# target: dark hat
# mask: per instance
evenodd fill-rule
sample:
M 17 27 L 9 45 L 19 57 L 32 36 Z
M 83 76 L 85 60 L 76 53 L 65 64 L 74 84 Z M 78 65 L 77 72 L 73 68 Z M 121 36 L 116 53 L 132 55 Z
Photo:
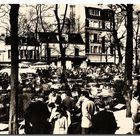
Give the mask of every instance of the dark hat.
M 88 98 L 89 96 L 89 92 L 86 90 L 85 90 L 81 92 L 82 95 Z
M 56 95 L 56 97 L 55 104 L 56 104 L 60 105 L 62 101 L 61 96 L 60 95 Z
M 106 106 L 104 102 L 100 102 L 99 104 L 99 108 L 105 108 L 105 106 Z

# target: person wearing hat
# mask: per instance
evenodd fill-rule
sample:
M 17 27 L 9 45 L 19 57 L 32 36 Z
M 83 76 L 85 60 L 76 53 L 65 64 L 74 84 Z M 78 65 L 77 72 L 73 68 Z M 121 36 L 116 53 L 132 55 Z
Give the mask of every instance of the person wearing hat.
M 36 98 L 35 101 L 30 104 L 26 110 L 25 115 L 25 134 L 51 134 L 52 128 L 51 129 L 51 125 L 48 121 L 49 117 L 50 117 L 50 113 L 47 106 L 44 102 L 42 97 L 38 97 L 40 98 Z
M 72 112 L 75 108 L 75 103 L 72 97 L 71 98 L 71 93 L 67 92 L 64 92 L 61 96 L 63 97 L 62 104 L 63 105 L 65 106 L 70 113 L 72 113 Z

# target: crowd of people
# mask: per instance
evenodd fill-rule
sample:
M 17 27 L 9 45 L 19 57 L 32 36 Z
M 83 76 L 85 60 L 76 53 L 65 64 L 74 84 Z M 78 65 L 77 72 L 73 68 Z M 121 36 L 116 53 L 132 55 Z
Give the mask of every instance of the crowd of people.
M 28 134 L 90 134 L 114 134 L 117 128 L 117 124 L 114 116 L 111 110 L 113 106 L 114 102 L 114 96 L 113 82 L 117 80 L 121 80 L 123 77 L 123 69 L 116 69 L 115 64 L 114 66 L 110 65 L 111 66 L 89 67 L 85 69 L 79 68 L 68 70 L 66 70 L 64 74 L 61 68 L 50 68 L 46 70 L 44 69 L 38 69 L 35 77 L 30 80 L 32 82 L 27 86 L 25 87 L 26 79 L 24 75 L 20 82 L 24 85 L 23 91 L 24 96 L 29 96 L 29 92 L 32 94 L 29 98 L 25 98 L 24 112 L 25 116 L 25 133 Z M 45 106 L 40 109 L 35 108 L 39 108 L 39 104 Z M 31 91 L 28 91 L 29 88 Z M 42 127 L 39 125 L 43 125 Z M 29 77 L 28 82 L 29 84 Z
M 117 125 L 115 117 L 112 110 L 117 101 L 115 94 L 118 94 L 118 91 L 121 92 L 120 85 L 116 86 L 116 82 L 123 81 L 124 75 L 124 68 L 123 66 L 119 68 L 115 65 L 109 65 L 105 66 L 98 66 L 83 68 L 73 68 L 70 70 L 66 69 L 65 72 L 60 68 L 55 67 L 50 67 L 46 69 L 37 69 L 35 74 L 28 73 L 24 73 L 20 75 L 21 77 L 19 83 L 19 95 L 20 97 L 18 106 L 20 111 L 19 116 L 25 120 L 25 125 L 24 129 L 26 134 L 114 134 L 117 129 Z M 138 109 L 134 108 L 136 103 L 133 99 L 137 99 L 138 102 L 138 92 L 134 92 L 139 90 L 137 81 L 134 87 L 133 87 L 134 97 L 132 100 L 132 118 L 134 121 L 134 126 L 138 127 L 140 123 L 135 123 L 136 114 L 138 114 Z M 138 108 L 140 103 L 137 103 L 137 108 Z M 11 84 L 9 83 L 7 87 Z M 119 88 L 118 90 L 115 88 Z
M 25 133 L 28 134 L 84 134 L 114 134 L 117 128 L 117 124 L 114 116 L 107 106 L 103 101 L 98 104 L 95 105 L 94 101 L 89 97 L 89 93 L 87 90 L 83 90 L 79 99 L 77 102 L 74 101 L 70 94 L 69 94 L 65 92 L 61 95 L 53 93 L 54 94 L 50 95 L 47 102 L 44 102 L 44 100 L 42 97 L 35 99 L 34 100 L 27 108 L 25 112 Z

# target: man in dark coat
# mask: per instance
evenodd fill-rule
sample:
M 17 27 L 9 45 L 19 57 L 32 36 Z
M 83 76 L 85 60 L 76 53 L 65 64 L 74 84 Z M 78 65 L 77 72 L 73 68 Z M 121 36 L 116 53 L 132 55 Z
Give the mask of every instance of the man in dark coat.
M 71 114 L 72 116 L 73 112 L 74 108 L 75 110 L 75 106 L 76 106 L 74 101 L 69 92 L 66 93 L 66 92 L 61 95 L 63 96 L 62 99 L 63 97 L 62 104 L 62 105 L 66 107 L 66 108 Z
M 49 122 L 46 120 L 49 118 L 50 114 L 47 106 L 43 101 L 39 100 L 38 101 L 32 102 L 27 109 L 25 115 L 25 134 L 50 134 L 51 132 L 51 126 Z
M 94 134 L 115 134 L 116 128 L 117 130 L 117 125 L 113 112 L 110 111 L 105 108 L 105 104 L 103 103 L 99 105 L 100 111 L 96 114 L 95 115 L 93 119 L 93 123 L 92 132 Z

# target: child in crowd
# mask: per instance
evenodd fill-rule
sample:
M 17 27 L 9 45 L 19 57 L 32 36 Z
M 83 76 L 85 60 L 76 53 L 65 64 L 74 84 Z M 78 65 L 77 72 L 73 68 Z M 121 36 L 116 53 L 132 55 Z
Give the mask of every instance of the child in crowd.
M 65 111 L 60 107 L 58 107 L 55 113 L 55 118 L 54 116 L 55 121 L 54 126 L 53 134 L 67 134 L 68 128 L 68 123 L 67 119 L 65 115 Z

